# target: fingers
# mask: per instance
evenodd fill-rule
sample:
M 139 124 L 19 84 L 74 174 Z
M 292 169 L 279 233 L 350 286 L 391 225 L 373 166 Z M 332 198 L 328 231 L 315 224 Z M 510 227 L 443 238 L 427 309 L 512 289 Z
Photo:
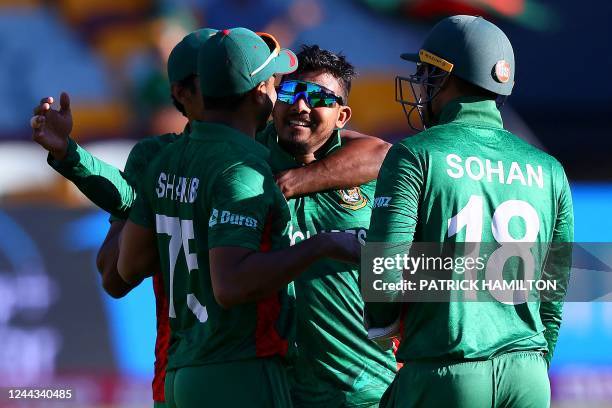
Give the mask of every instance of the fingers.
M 30 120 L 30 125 L 32 128 L 33 129 L 37 129 L 41 128 L 44 124 L 46 119 L 45 117 L 40 115 L 35 115 L 37 116 L 33 116 Z
M 62 92 L 60 96 L 60 113 L 66 113 L 70 112 L 70 100 L 69 96 L 66 92 Z
M 46 113 L 51 107 L 51 105 L 54 101 L 53 97 L 44 97 L 46 98 L 42 98 L 39 104 L 33 110 L 34 115 L 41 115 Z

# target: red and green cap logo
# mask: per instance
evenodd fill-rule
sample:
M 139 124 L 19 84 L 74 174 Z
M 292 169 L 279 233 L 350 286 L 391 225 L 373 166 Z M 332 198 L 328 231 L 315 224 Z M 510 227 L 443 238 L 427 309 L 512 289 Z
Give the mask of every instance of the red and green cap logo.
M 208 96 L 219 97 L 239 94 L 247 92 L 256 87 L 260 82 L 265 81 L 275 74 L 288 74 L 294 72 L 298 66 L 297 56 L 290 50 L 281 48 L 278 42 L 272 35 L 265 33 L 256 33 L 245 28 L 233 28 L 219 31 L 201 46 L 198 57 L 198 69 L 202 94 Z

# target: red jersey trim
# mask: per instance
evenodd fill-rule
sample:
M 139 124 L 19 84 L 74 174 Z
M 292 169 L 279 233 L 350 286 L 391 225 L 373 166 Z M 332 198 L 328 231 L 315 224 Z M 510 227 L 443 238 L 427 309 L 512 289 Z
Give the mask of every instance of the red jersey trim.
M 158 272 L 152 276 L 153 286 L 156 301 L 157 335 L 155 349 L 154 377 L 152 382 L 153 400 L 157 402 L 165 402 L 165 379 L 168 360 L 168 352 L 170 340 L 169 311 L 169 306 L 168 301 L 164 287 L 162 274 Z
M 257 317 L 255 338 L 256 352 L 256 357 L 264 357 L 279 354 L 283 356 L 287 354 L 288 344 L 287 340 L 281 337 L 276 329 L 276 323 L 280 315 L 281 308 L 278 293 L 266 299 L 262 300 L 257 303 Z M 271 214 L 269 214 L 265 223 L 260 246 L 260 252 L 266 252 L 270 251 L 271 247 L 272 219 Z

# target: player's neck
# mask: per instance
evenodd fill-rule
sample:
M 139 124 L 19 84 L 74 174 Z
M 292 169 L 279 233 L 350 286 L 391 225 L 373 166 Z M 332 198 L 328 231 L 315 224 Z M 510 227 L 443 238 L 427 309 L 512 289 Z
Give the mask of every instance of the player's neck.
M 244 117 L 244 115 L 235 112 L 215 111 L 206 111 L 203 117 L 203 121 L 222 124 L 237 130 L 254 139 L 256 133 L 257 125 Z

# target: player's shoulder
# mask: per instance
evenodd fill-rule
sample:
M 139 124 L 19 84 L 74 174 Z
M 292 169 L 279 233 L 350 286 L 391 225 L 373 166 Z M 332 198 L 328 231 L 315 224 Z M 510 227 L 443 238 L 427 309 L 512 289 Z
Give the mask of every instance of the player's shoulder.
M 555 157 L 509 131 L 505 129 L 502 130 L 505 137 L 511 140 L 512 150 L 527 158 L 532 158 L 540 164 L 556 170 L 563 171 L 563 166 Z
M 148 161 L 152 160 L 160 151 L 177 140 L 180 136 L 179 134 L 171 133 L 165 134 L 146 137 L 137 142 L 130 151 L 129 159 L 134 159 Z
M 417 150 L 425 150 L 433 146 L 437 146 L 441 140 L 447 137 L 448 130 L 443 127 L 443 125 L 439 125 L 420 131 L 420 132 L 400 140 L 396 145 L 398 149 Z

